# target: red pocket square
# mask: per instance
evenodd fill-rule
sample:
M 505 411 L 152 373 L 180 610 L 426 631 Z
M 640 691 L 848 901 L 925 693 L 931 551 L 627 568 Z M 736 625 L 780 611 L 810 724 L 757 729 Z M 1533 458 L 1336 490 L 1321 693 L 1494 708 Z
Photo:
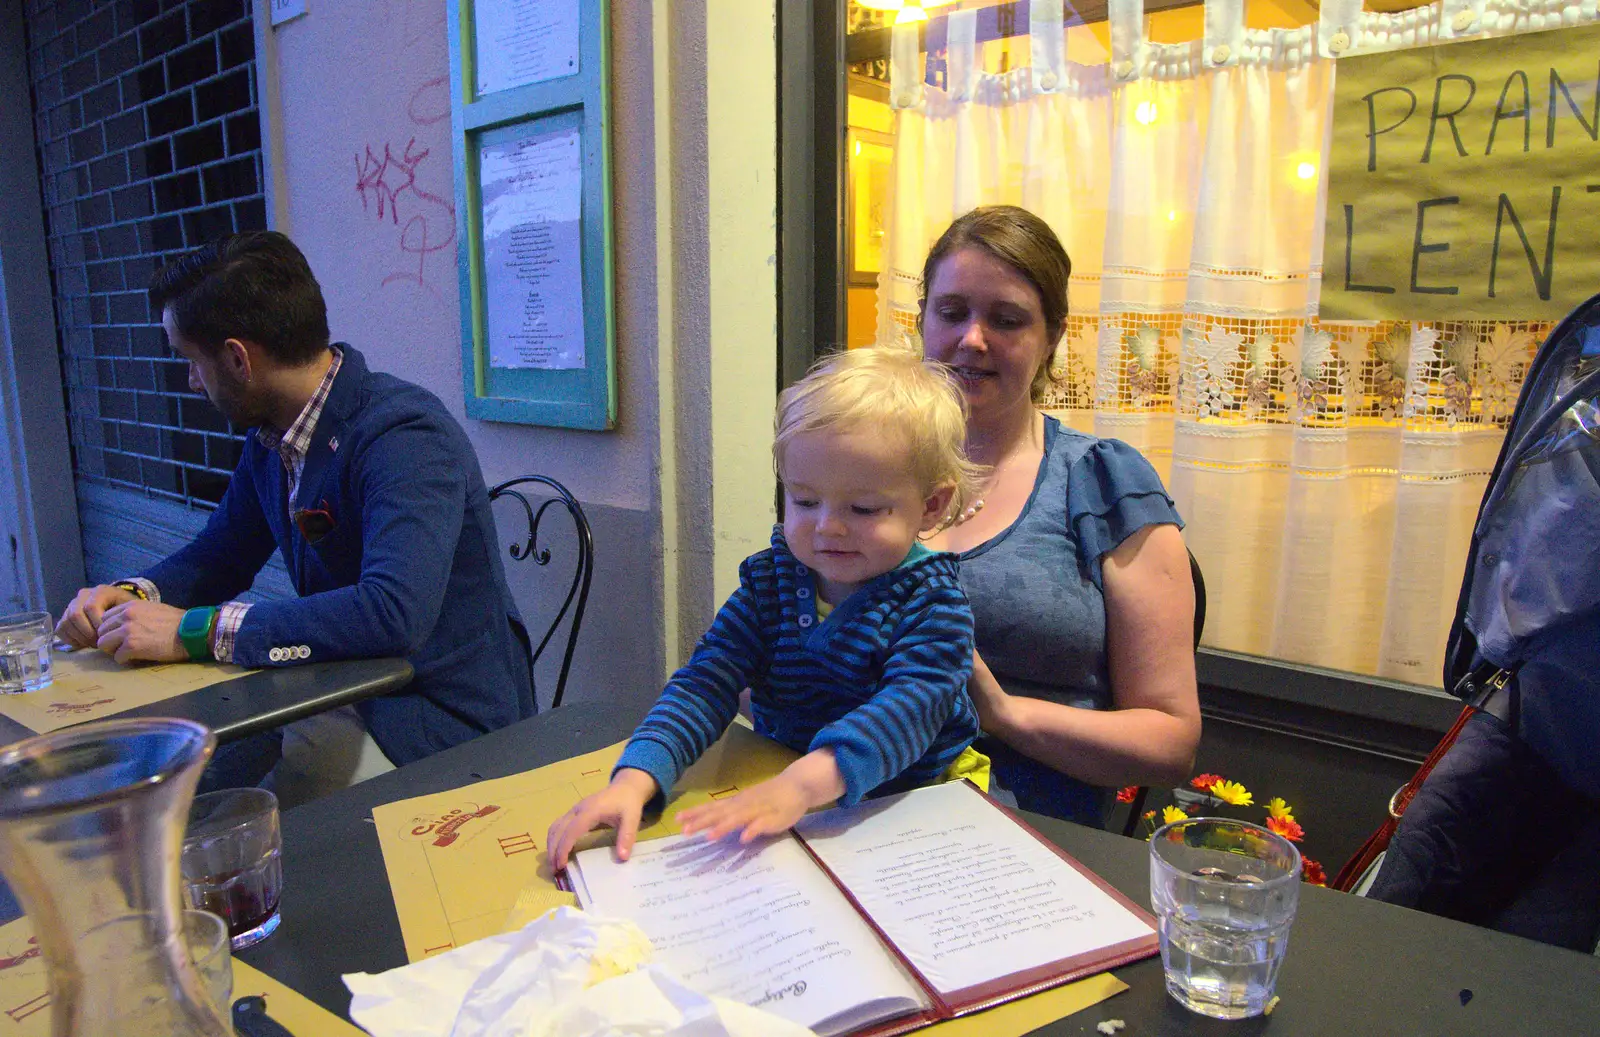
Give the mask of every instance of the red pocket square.
M 297 527 L 308 543 L 315 545 L 325 538 L 335 527 L 336 523 L 325 499 L 318 509 L 300 509 L 294 512 L 293 519 Z

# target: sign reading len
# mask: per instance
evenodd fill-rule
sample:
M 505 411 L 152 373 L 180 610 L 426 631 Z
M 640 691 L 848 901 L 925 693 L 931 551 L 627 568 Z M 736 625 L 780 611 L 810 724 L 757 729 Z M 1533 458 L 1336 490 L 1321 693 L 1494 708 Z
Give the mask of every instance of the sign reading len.
M 1557 319 L 1600 288 L 1600 25 L 1345 58 L 1337 63 L 1320 314 L 1323 319 Z

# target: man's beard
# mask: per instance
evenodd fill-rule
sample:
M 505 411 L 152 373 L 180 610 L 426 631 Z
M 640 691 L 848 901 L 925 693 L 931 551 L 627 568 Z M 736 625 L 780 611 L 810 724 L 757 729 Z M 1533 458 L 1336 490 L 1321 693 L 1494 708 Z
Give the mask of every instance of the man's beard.
M 265 401 L 255 397 L 247 381 L 235 380 L 228 375 L 220 373 L 214 394 L 208 394 L 208 399 L 232 425 L 239 429 L 251 428 L 265 423 L 268 415 Z

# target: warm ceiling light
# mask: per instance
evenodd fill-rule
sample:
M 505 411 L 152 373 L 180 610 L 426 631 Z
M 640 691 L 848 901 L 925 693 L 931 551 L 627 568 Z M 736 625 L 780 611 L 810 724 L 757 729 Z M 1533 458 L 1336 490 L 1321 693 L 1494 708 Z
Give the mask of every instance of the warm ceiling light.
M 1158 118 L 1158 110 L 1156 104 L 1148 100 L 1138 102 L 1135 111 L 1135 118 L 1142 125 L 1150 125 Z
M 1317 169 L 1316 165 L 1310 162 L 1300 162 L 1297 168 L 1297 176 L 1303 180 L 1309 180 L 1314 178 L 1317 174 Z
M 868 9 L 890 11 L 899 11 L 904 5 L 904 0 L 857 0 L 858 6 Z
M 928 15 L 921 5 L 913 3 L 901 8 L 895 18 L 895 25 L 919 22 L 928 20 Z

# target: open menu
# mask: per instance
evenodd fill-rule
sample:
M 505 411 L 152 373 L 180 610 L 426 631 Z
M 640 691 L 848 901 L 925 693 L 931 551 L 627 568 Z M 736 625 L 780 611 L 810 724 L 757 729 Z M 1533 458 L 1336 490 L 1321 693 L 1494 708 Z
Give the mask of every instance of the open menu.
M 746 845 L 679 836 L 637 844 L 630 861 L 618 863 L 608 847 L 576 854 L 568 874 L 583 907 L 638 923 L 656 947 L 656 961 L 698 990 L 768 1010 L 823 1035 L 870 1033 L 884 1037 L 976 1011 L 1152 955 L 1159 950 L 1153 918 L 967 782 L 958 781 L 808 816 L 791 833 Z

